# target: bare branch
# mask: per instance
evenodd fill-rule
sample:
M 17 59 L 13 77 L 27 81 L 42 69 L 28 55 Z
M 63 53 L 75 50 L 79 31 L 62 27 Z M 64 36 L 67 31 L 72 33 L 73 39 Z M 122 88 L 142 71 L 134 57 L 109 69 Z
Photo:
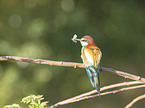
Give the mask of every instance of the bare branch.
M 139 96 L 131 101 L 128 105 L 127 104 L 125 108 L 129 108 L 138 101 L 144 98 L 145 98 L 145 94 L 140 96 Z
M 105 93 L 100 93 L 101 96 L 109 94 L 113 94 L 119 92 L 129 90 L 140 88 L 141 88 L 145 87 L 145 85 L 138 85 L 140 86 L 136 86 L 124 88 L 112 91 L 104 92 Z M 83 97 L 73 101 L 73 102 L 77 102 L 78 101 L 87 99 L 92 98 L 99 96 L 97 93 L 96 95 L 94 95 Z
M 27 58 L 23 57 L 11 56 L 0 56 L 0 61 L 18 61 L 30 63 L 42 64 L 46 64 L 52 66 L 52 65 L 57 66 L 61 66 L 72 67 L 77 68 L 77 67 L 81 68 L 85 68 L 83 64 L 81 63 L 70 62 L 56 61 L 47 60 L 39 59 Z M 106 90 L 117 87 L 120 87 L 125 85 L 129 85 L 145 83 L 145 78 L 124 72 L 112 69 L 113 68 L 109 68 L 101 67 L 101 71 L 104 71 L 114 73 L 118 75 L 129 79 L 136 80 L 138 81 L 136 81 L 120 83 L 112 85 L 106 86 L 101 88 L 101 91 Z M 56 103 L 56 104 L 51 106 L 51 108 L 54 107 L 61 105 L 62 105 L 75 102 L 86 99 L 93 98 L 97 96 L 98 96 L 98 94 L 94 95 L 91 95 L 98 92 L 96 90 L 92 90 L 92 91 L 82 94 L 66 100 Z M 140 86 L 127 87 L 129 88 L 124 88 L 117 90 L 105 92 L 100 94 L 101 95 L 105 95 L 113 93 L 116 93 L 121 91 L 134 89 L 138 88 L 145 87 L 145 85 L 138 85 Z M 130 103 L 125 107 L 128 108 L 131 106 L 137 101 L 143 98 L 145 98 L 145 95 L 141 95 L 143 96 L 140 96 L 135 99 Z
M 27 58 L 23 57 L 11 56 L 0 56 L 0 61 L 18 61 L 30 63 L 43 64 L 50 65 L 51 66 L 55 65 L 53 66 L 61 66 L 72 67 L 77 68 L 75 67 L 84 68 L 84 65 L 81 63 L 69 62 L 57 61 L 45 60 L 41 59 Z
M 97 90 L 92 90 L 92 91 L 85 93 L 82 94 L 71 98 L 69 99 L 64 100 L 55 104 L 50 107 L 51 108 L 66 104 L 67 104 L 79 101 L 86 99 L 93 98 L 97 96 L 98 96 L 98 94 L 94 95 L 91 94 L 97 93 Z M 132 81 L 130 82 L 125 82 L 111 85 L 103 87 L 100 89 L 101 92 L 105 90 L 108 90 L 114 88 L 123 86 L 128 85 L 126 86 L 130 85 L 139 84 L 143 84 L 143 82 L 136 81 Z M 124 88 L 117 90 L 107 92 L 101 93 L 99 94 L 101 95 L 105 95 L 115 93 L 126 90 L 134 89 L 138 88 L 145 87 L 145 85 L 138 85 L 140 86 L 136 86 L 125 88 Z
M 42 64 L 46 64 L 52 66 L 52 65 L 59 66 L 73 67 L 75 68 L 79 67 L 80 68 L 85 68 L 83 64 L 81 63 L 70 62 L 56 61 L 47 60 L 39 59 L 27 58 L 23 57 L 11 56 L 0 56 L 0 61 L 18 61 L 30 63 Z M 142 78 L 142 77 L 131 74 L 124 72 L 112 69 L 113 68 L 109 68 L 101 67 L 101 70 L 104 71 L 114 73 L 125 78 L 131 79 L 133 80 L 137 80 L 141 81 L 145 83 L 145 78 Z

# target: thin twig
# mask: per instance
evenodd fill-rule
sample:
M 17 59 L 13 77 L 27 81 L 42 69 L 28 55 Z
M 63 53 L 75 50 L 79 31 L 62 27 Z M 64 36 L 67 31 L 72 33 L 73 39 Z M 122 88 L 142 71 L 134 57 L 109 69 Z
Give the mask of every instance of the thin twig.
M 137 86 L 129 87 L 118 89 L 119 90 L 110 91 L 102 93 L 100 93 L 101 96 L 109 94 L 114 94 L 122 91 L 131 90 L 139 88 L 141 88 L 145 87 L 145 85 L 141 85 Z M 92 98 L 99 96 L 97 93 L 96 95 L 94 95 L 83 97 L 73 101 L 73 102 L 77 102 L 78 101 L 87 99 Z
M 145 98 L 145 94 L 140 96 L 139 96 L 134 99 L 127 105 L 126 106 L 125 108 L 129 108 L 138 101 L 144 98 Z
M 70 62 L 56 61 L 47 60 L 39 59 L 27 58 L 23 57 L 11 56 L 0 56 L 0 61 L 18 61 L 30 63 L 42 64 L 46 64 L 52 66 L 52 65 L 59 66 L 73 67 L 75 68 L 79 67 L 80 68 L 84 68 L 84 65 L 81 63 Z M 131 79 L 133 80 L 137 80 L 141 81 L 145 83 L 145 78 L 131 74 L 121 71 L 120 71 L 110 68 L 101 67 L 101 70 L 104 71 L 114 73 L 125 78 Z
M 92 91 L 85 93 L 82 94 L 71 98 L 69 99 L 64 100 L 55 104 L 50 107 L 50 108 L 57 107 L 57 106 L 71 103 L 86 99 L 91 98 L 98 96 L 98 94 L 96 95 L 91 95 L 98 92 L 96 90 L 92 90 Z M 143 84 L 143 82 L 136 81 L 132 81 L 130 82 L 125 82 L 111 85 L 103 87 L 100 89 L 101 92 L 105 90 L 108 90 L 114 88 L 123 86 L 127 85 L 127 86 L 131 85 L 140 84 Z M 135 89 L 135 87 L 141 88 L 142 87 L 145 87 L 145 85 L 142 86 L 142 85 L 141 86 L 141 87 L 140 86 L 136 86 L 129 88 L 118 89 L 121 91 L 116 90 L 114 91 L 105 92 L 100 94 L 100 95 L 104 95 L 114 93 L 119 92 L 124 90 Z

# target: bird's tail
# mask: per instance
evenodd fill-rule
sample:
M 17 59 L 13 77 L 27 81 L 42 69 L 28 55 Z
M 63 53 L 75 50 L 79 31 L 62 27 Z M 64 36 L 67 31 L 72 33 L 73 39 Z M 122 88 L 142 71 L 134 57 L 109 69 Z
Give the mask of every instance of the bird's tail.
M 99 95 L 100 97 L 100 75 L 99 70 L 99 66 L 98 64 L 97 71 L 94 66 L 92 66 L 86 67 L 86 70 L 91 83 L 93 87 L 97 89 Z

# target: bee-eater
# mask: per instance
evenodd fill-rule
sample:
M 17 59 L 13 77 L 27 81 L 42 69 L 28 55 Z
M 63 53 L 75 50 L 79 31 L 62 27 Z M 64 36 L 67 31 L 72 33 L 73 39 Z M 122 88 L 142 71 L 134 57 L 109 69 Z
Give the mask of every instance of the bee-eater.
M 97 90 L 100 97 L 100 75 L 99 73 L 100 65 L 99 65 L 102 54 L 100 50 L 95 43 L 93 38 L 90 36 L 85 36 L 80 39 L 76 39 L 74 40 L 80 41 L 80 42 L 82 46 L 81 53 L 81 57 L 86 69 L 88 76 L 93 87 L 97 89 Z

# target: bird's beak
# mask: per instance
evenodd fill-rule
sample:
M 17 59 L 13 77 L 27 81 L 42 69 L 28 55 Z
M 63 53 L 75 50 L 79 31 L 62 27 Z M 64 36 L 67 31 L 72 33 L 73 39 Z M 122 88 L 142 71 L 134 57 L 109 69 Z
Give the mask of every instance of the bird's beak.
M 74 39 L 77 41 L 81 41 L 81 39 Z

